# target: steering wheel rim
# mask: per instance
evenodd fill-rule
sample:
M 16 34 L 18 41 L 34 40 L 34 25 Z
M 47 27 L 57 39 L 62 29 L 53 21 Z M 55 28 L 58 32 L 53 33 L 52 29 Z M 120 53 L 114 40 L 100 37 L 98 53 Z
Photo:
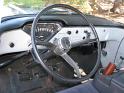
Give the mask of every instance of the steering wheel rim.
M 99 38 L 96 31 L 94 26 L 88 21 L 84 14 L 75 8 L 71 6 L 64 4 L 53 4 L 55 5 L 51 5 L 45 8 L 41 11 L 38 13 L 33 22 L 31 31 L 31 35 L 32 49 L 35 55 L 39 62 L 46 71 L 56 80 L 62 83 L 66 83 L 75 84 L 80 83 L 85 80 L 89 79 L 90 77 L 94 75 L 99 67 L 100 63 L 101 51 L 101 45 L 99 39 Z M 76 13 L 81 15 L 82 19 L 86 21 L 93 32 L 95 37 L 96 37 L 98 52 L 97 56 L 97 60 L 96 64 L 92 70 L 89 74 L 80 78 L 73 79 L 69 79 L 62 76 L 50 70 L 45 64 L 42 59 L 40 55 L 39 57 L 38 50 L 36 45 L 35 36 L 35 32 L 36 26 L 40 17 L 41 16 L 47 12 L 49 10 L 54 8 L 58 8 L 59 7 L 66 8 L 71 10 L 75 12 L 76 12 Z

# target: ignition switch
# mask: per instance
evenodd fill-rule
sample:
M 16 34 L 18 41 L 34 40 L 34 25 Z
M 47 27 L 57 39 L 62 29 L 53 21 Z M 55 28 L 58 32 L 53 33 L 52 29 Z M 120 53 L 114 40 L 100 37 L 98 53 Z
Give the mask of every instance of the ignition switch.
M 86 33 L 87 36 L 85 37 L 89 38 L 91 35 L 91 33 L 86 30 L 83 32 Z

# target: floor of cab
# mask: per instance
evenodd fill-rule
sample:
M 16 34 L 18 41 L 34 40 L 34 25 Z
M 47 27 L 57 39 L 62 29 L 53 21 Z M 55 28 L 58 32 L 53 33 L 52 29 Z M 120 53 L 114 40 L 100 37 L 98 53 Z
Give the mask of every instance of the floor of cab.
M 32 56 L 30 54 L 21 58 L 9 65 L 3 68 L 1 68 L 0 73 L 0 93 L 55 93 L 57 91 L 66 89 L 72 86 L 63 85 L 58 83 L 54 81 L 52 77 L 48 75 L 40 65 L 36 63 L 32 60 Z M 78 60 L 81 67 L 86 69 L 83 69 L 87 72 L 89 72 L 94 65 L 96 61 L 96 57 L 97 53 L 93 53 L 89 55 L 81 56 L 81 54 L 79 53 L 73 52 L 69 55 L 75 59 L 73 60 Z M 64 73 L 62 74 L 68 75 L 72 75 L 67 71 L 65 71 L 63 70 Z M 9 56 L 6 57 L 9 58 Z M 92 65 L 91 63 L 92 61 Z M 58 60 L 57 61 L 58 63 Z

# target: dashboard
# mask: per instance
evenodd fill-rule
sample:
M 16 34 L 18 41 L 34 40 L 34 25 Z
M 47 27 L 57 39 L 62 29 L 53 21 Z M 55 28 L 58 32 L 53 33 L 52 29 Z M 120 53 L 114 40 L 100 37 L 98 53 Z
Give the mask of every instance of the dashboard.
M 56 17 L 56 15 L 54 16 L 49 16 L 44 18 L 45 21 L 41 21 L 37 24 L 36 33 L 36 38 L 42 40 L 40 41 L 49 40 L 50 38 L 50 42 L 53 42 L 56 38 L 69 37 L 70 40 L 72 44 L 74 44 L 83 40 L 84 41 L 88 39 L 94 39 L 94 36 L 92 30 L 87 26 L 89 25 L 80 22 L 81 19 L 78 17 L 73 15 L 72 17 L 65 16 L 61 15 Z M 3 22 L 0 27 L 0 34 L 1 32 L 0 39 L 0 55 L 6 54 L 9 53 L 19 52 L 26 51 L 30 51 L 32 47 L 31 44 L 31 38 L 30 34 L 32 25 L 32 22 L 34 17 L 22 17 L 24 18 L 19 18 L 8 20 L 7 21 L 3 20 Z M 123 41 L 124 35 L 124 27 L 121 23 L 120 25 L 116 23 L 111 22 L 104 19 L 93 17 L 95 16 L 88 16 L 88 18 L 90 21 L 90 22 L 94 24 L 96 30 L 100 40 L 100 42 L 105 42 L 106 44 L 104 48 L 102 49 L 101 60 L 103 67 L 104 67 L 110 62 L 118 62 L 115 64 L 119 64 L 120 60 L 121 62 L 120 56 L 124 57 L 123 56 L 124 54 L 123 50 L 124 44 L 124 39 Z M 87 37 L 87 33 L 86 32 L 90 33 L 90 37 Z M 54 36 L 52 39 L 51 37 L 54 35 Z M 122 66 L 124 67 L 124 63 Z M 116 56 L 116 60 L 115 58 Z

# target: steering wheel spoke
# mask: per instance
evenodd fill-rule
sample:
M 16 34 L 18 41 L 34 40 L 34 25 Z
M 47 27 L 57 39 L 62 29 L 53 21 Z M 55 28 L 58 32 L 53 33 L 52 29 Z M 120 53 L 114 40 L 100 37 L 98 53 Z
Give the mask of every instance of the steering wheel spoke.
M 74 69 L 77 75 L 77 77 L 81 78 L 81 72 L 80 74 L 78 63 L 77 63 L 66 53 L 65 53 L 60 56 Z

